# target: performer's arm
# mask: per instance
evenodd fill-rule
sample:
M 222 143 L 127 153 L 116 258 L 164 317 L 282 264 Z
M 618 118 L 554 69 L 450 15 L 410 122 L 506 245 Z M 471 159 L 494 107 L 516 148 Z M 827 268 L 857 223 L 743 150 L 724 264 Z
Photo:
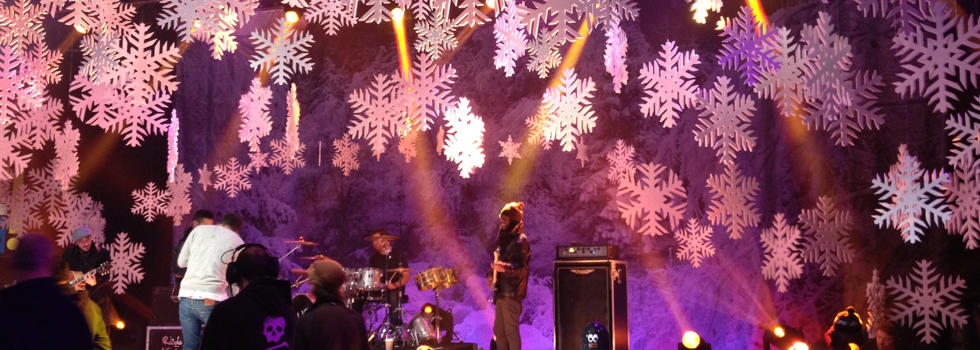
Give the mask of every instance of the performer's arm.
M 182 247 L 178 255 L 177 263 L 178 267 L 182 268 L 186 268 L 189 258 L 190 253 L 189 251 L 191 246 L 193 245 L 192 242 L 194 236 L 193 231 L 189 234 Z

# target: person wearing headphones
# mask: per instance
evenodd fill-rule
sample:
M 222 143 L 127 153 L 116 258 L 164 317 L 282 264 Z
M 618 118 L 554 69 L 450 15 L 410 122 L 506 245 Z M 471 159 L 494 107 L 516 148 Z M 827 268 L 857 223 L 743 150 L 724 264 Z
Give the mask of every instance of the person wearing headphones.
M 227 282 L 238 286 L 241 292 L 217 304 L 211 313 L 204 331 L 201 348 L 206 350 L 217 349 L 291 349 L 296 322 L 296 316 L 291 307 L 290 285 L 288 281 L 278 279 L 279 269 L 278 259 L 270 255 L 266 247 L 259 244 L 249 243 L 237 247 L 232 254 L 234 260 L 227 265 L 226 276 Z
M 242 219 L 236 214 L 226 214 L 221 220 L 220 225 L 201 225 L 192 230 L 178 256 L 178 266 L 187 269 L 179 289 L 179 317 L 183 338 L 183 350 L 199 350 L 202 330 L 216 304 L 228 298 L 226 275 L 229 253 L 244 243 L 239 235 L 242 225 Z

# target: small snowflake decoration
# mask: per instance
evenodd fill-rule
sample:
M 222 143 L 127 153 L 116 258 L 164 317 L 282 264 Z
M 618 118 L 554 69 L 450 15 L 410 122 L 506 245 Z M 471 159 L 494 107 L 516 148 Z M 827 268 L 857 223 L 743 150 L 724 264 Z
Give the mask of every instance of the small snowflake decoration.
M 607 27 L 605 32 L 607 36 L 604 57 L 604 62 L 607 72 L 613 76 L 613 90 L 617 93 L 621 92 L 622 87 L 626 85 L 628 79 L 628 75 L 626 63 L 626 56 L 628 48 L 628 42 L 625 33 L 620 26 L 617 19 L 612 25 Z
M 974 163 L 964 169 L 954 169 L 952 180 L 949 187 L 944 191 L 950 203 L 951 218 L 946 222 L 946 227 L 949 233 L 962 235 L 967 249 L 976 249 L 980 244 L 980 180 L 980 164 Z
M 707 213 L 712 224 L 726 226 L 729 230 L 729 238 L 734 239 L 740 239 L 746 228 L 757 226 L 761 219 L 758 209 L 754 206 L 755 198 L 760 188 L 758 182 L 754 177 L 743 176 L 735 164 L 727 164 L 724 174 L 709 175 L 707 185 L 711 195 L 718 200 L 711 200 Z
M 444 153 L 447 160 L 457 163 L 461 178 L 468 178 L 476 168 L 482 167 L 485 161 L 485 156 L 483 150 L 483 134 L 485 130 L 483 119 L 472 113 L 469 100 L 461 97 L 457 106 L 449 110 L 445 115 L 447 129 Z
M 494 24 L 494 35 L 497 46 L 494 58 L 494 65 L 497 70 L 503 68 L 507 77 L 513 76 L 517 60 L 526 54 L 528 44 L 527 33 L 523 24 L 520 20 L 520 15 L 516 6 L 516 2 L 510 1 L 502 14 L 496 20 Z
M 417 39 L 414 44 L 414 48 L 425 56 L 428 56 L 434 60 L 440 59 L 445 53 L 455 49 L 458 44 L 455 34 L 455 30 L 456 26 L 449 20 L 441 16 L 435 16 L 431 18 L 420 20 L 414 25 L 414 29 L 417 35 Z
M 653 163 L 647 163 L 638 165 L 632 164 L 625 170 L 613 169 L 617 176 L 622 176 L 616 180 L 617 186 L 617 205 L 620 215 L 630 228 L 641 234 L 655 237 L 669 232 L 670 228 L 664 225 L 661 221 L 667 221 L 671 227 L 677 227 L 683 217 L 686 191 L 677 175 L 671 170 L 659 164 Z
M 202 186 L 202 190 L 206 191 L 209 187 L 213 187 L 214 185 L 212 177 L 213 176 L 212 172 L 205 163 L 198 171 L 198 183 Z
M 356 90 L 350 94 L 349 100 L 355 119 L 347 131 L 354 137 L 367 140 L 371 148 L 372 153 L 378 160 L 385 150 L 385 146 L 390 138 L 395 137 L 406 124 L 406 115 L 403 108 L 399 110 L 398 105 L 402 96 L 402 91 L 399 84 L 387 75 L 377 74 L 369 89 Z
M 250 152 L 257 152 L 259 148 L 260 139 L 265 136 L 269 135 L 272 127 L 272 123 L 269 111 L 269 106 L 271 102 L 272 92 L 270 88 L 262 85 L 260 77 L 255 77 L 252 82 L 249 91 L 241 96 L 238 108 L 241 115 L 241 122 L 238 133 L 241 142 L 245 142 L 249 144 Z
M 147 184 L 145 188 L 132 191 L 133 204 L 131 211 L 133 214 L 142 215 L 147 222 L 151 222 L 156 215 L 164 214 L 167 203 L 169 199 L 166 194 L 166 191 L 159 189 L 153 182 Z
M 530 31 L 530 27 L 528 31 L 534 34 L 528 46 L 529 60 L 527 67 L 528 71 L 537 72 L 539 77 L 543 79 L 547 77 L 551 70 L 559 66 L 562 60 L 560 49 L 565 42 L 559 32 L 560 28 L 549 30 L 545 28 L 540 28 L 538 32 Z
M 592 107 L 591 99 L 595 90 L 595 84 L 590 77 L 580 81 L 572 68 L 564 71 L 560 80 L 560 84 L 556 87 L 547 89 L 543 97 L 543 107 L 549 114 L 548 122 L 544 128 L 546 141 L 558 140 L 565 152 L 572 151 L 583 135 L 592 131 L 596 124 L 597 118 Z
M 629 174 L 635 173 L 636 169 L 635 158 L 635 150 L 633 146 L 628 145 L 621 139 L 617 140 L 615 148 L 605 156 L 609 164 L 608 177 L 611 181 L 618 182 L 618 181 L 628 179 Z
M 816 99 L 825 103 L 841 99 L 848 99 L 850 95 L 844 91 L 845 81 L 852 65 L 851 59 L 853 55 L 850 43 L 847 38 L 836 33 L 829 14 L 821 11 L 815 24 L 805 24 L 801 31 L 801 40 L 805 43 L 804 50 L 805 54 L 810 57 L 804 66 L 804 86 L 806 90 L 805 96 L 811 100 Z M 850 104 L 849 99 L 842 102 L 845 106 Z
M 835 276 L 839 266 L 843 263 L 848 263 L 853 260 L 854 252 L 849 236 L 853 227 L 853 223 L 850 212 L 836 209 L 832 200 L 828 197 L 820 197 L 816 208 L 803 210 L 800 215 L 799 220 L 802 225 L 804 238 L 803 246 L 801 254 L 805 263 L 814 262 L 818 263 L 824 276 L 829 277 Z
M 712 226 L 700 223 L 697 219 L 691 218 L 686 226 L 676 232 L 675 237 L 680 246 L 677 252 L 677 258 L 683 260 L 689 261 L 695 268 L 699 268 L 703 260 L 713 256 L 715 252 L 715 248 L 711 241 L 711 237 L 713 230 Z
M 190 195 L 190 187 L 193 180 L 191 174 L 185 171 L 182 164 L 177 164 L 174 171 L 173 180 L 167 182 L 166 187 L 166 192 L 169 199 L 165 205 L 163 214 L 173 219 L 173 224 L 177 226 L 181 225 L 183 217 L 191 212 L 192 206 Z
M 353 14 L 356 2 L 349 0 L 312 0 L 304 14 L 304 18 L 311 23 L 319 23 L 324 29 L 327 35 L 336 35 L 342 27 L 352 26 L 357 23 L 357 17 Z
M 946 223 L 952 214 L 941 196 L 944 188 L 949 187 L 950 176 L 942 170 L 928 172 L 922 169 L 917 158 L 909 154 L 905 144 L 899 146 L 898 162 L 889 169 L 888 174 L 878 174 L 872 181 L 872 187 L 884 208 L 878 208 L 873 216 L 875 224 L 880 228 L 887 226 L 901 231 L 903 240 L 910 244 L 919 242 L 924 229 L 928 226 Z
M 659 115 L 661 122 L 666 129 L 675 125 L 681 111 L 696 104 L 698 87 L 695 83 L 693 74 L 697 70 L 693 67 L 701 62 L 695 50 L 683 52 L 679 56 L 674 42 L 668 41 L 662 45 L 660 57 L 657 61 L 645 63 L 641 69 L 639 77 L 644 87 L 645 95 L 640 107 L 644 117 Z
M 418 148 L 417 143 L 418 131 L 412 131 L 405 134 L 400 138 L 398 148 L 399 152 L 403 155 L 406 163 L 410 163 L 417 155 L 417 150 Z
M 703 91 L 699 101 L 699 108 L 703 110 L 700 115 L 701 119 L 694 132 L 695 138 L 700 146 L 714 148 L 722 164 L 734 163 L 737 151 L 752 151 L 755 145 L 755 138 L 749 129 L 751 117 L 755 111 L 754 100 L 749 96 L 740 94 L 735 92 L 728 77 L 721 76 L 715 84 L 714 89 L 710 91 Z
M 888 319 L 885 308 L 886 290 L 885 285 L 881 283 L 878 270 L 874 268 L 871 282 L 866 284 L 866 297 L 868 308 L 869 317 L 868 322 L 869 325 L 868 334 L 875 334 L 882 321 Z
M 344 134 L 342 139 L 333 140 L 333 145 L 335 152 L 332 161 L 333 166 L 337 167 L 342 169 L 344 176 L 349 176 L 351 172 L 359 168 L 358 153 L 360 149 L 360 146 L 352 141 L 350 134 Z
M 250 67 L 254 70 L 263 70 L 270 73 L 276 84 L 284 85 L 293 74 L 298 72 L 305 73 L 312 69 L 312 60 L 307 55 L 307 51 L 312 43 L 313 38 L 309 33 L 297 31 L 292 24 L 287 23 L 286 18 L 280 18 L 277 22 L 275 28 L 271 30 L 257 30 L 251 33 L 251 38 L 255 46 L 256 53 L 250 61 Z
M 774 218 L 773 227 L 764 229 L 760 238 L 765 251 L 762 271 L 765 278 L 769 280 L 775 280 L 778 292 L 785 293 L 788 289 L 788 284 L 790 280 L 799 278 L 802 274 L 803 265 L 797 245 L 800 238 L 800 231 L 794 226 L 787 223 L 783 213 L 777 213 Z
M 946 129 L 953 142 L 951 149 L 952 153 L 948 158 L 950 164 L 957 168 L 966 169 L 977 160 L 980 155 L 980 97 L 977 97 L 971 107 L 971 111 L 968 113 L 952 115 L 946 122 Z
M 241 166 L 236 158 L 230 158 L 225 164 L 217 166 L 214 169 L 216 180 L 214 185 L 215 189 L 224 190 L 230 198 L 234 198 L 242 191 L 252 189 L 247 166 Z
M 767 44 L 767 49 L 775 52 L 778 68 L 760 71 L 760 82 L 755 87 L 755 91 L 760 98 L 771 98 L 776 102 L 781 114 L 785 116 L 797 116 L 803 107 L 802 102 L 804 98 L 803 78 L 804 68 L 811 59 L 803 49 L 803 45 L 798 44 L 788 28 L 776 27 L 774 39 Z
M 749 86 L 755 86 L 759 79 L 759 73 L 762 71 L 777 68 L 778 64 L 775 59 L 775 55 L 768 47 L 774 36 L 772 28 L 759 22 L 755 17 L 751 8 L 743 5 L 739 16 L 727 24 L 722 31 L 723 45 L 718 57 L 719 63 L 723 68 L 739 70 L 742 77 Z
M 135 242 L 131 242 L 126 232 L 119 232 L 110 247 L 110 259 L 111 263 L 110 272 L 110 280 L 112 284 L 114 293 L 118 295 L 124 294 L 129 286 L 141 282 L 144 277 L 144 272 L 142 267 L 141 260 L 146 250 L 142 243 Z
M 928 10 L 924 11 L 922 25 L 909 33 L 900 33 L 894 40 L 892 47 L 900 61 L 902 72 L 898 73 L 898 79 L 895 83 L 895 91 L 903 97 L 916 96 L 928 97 L 936 112 L 946 113 L 953 109 L 953 103 L 959 100 L 954 93 L 966 91 L 971 86 L 976 87 L 980 76 L 980 24 L 976 16 L 962 16 L 954 15 L 953 9 L 943 1 L 930 1 Z
M 269 165 L 281 169 L 287 175 L 291 174 L 293 170 L 304 167 L 306 163 L 302 156 L 303 153 L 306 149 L 306 145 L 301 143 L 296 147 L 286 138 L 272 141 L 270 145 L 272 149 L 271 156 L 269 160 Z
M 511 135 L 508 135 L 508 139 L 505 141 L 498 141 L 501 148 L 501 151 L 499 155 L 500 158 L 506 158 L 508 162 L 508 166 L 512 164 L 513 159 L 521 159 L 521 155 L 519 151 L 521 146 L 521 142 L 514 142 Z
M 889 293 L 894 299 L 894 307 L 892 313 L 892 319 L 900 322 L 905 326 L 915 328 L 922 342 L 928 344 L 934 343 L 938 334 L 941 329 L 953 327 L 963 327 L 967 322 L 967 316 L 960 302 L 960 296 L 967 287 L 965 281 L 957 275 L 947 277 L 937 274 L 930 261 L 923 259 L 917 261 L 913 274 L 906 277 L 891 277 L 887 282 Z

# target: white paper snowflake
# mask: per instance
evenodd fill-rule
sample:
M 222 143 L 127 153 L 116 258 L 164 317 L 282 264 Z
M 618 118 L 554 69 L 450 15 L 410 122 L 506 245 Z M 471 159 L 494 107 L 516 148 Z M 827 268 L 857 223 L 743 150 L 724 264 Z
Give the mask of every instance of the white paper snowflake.
M 128 234 L 124 232 L 119 232 L 110 247 L 110 259 L 111 263 L 110 272 L 110 280 L 113 286 L 113 290 L 116 295 L 124 294 L 129 286 L 141 282 L 144 277 L 144 273 L 141 260 L 146 250 L 142 243 L 130 241 Z
M 755 111 L 755 101 L 749 96 L 734 92 L 729 77 L 719 76 L 713 90 L 703 90 L 699 100 L 699 109 L 703 109 L 700 120 L 694 132 L 695 138 L 700 146 L 714 148 L 722 164 L 734 163 L 737 151 L 752 151 L 755 145 L 755 137 L 749 129 L 751 117 Z
M 666 129 L 675 125 L 681 111 L 696 104 L 698 87 L 695 83 L 693 74 L 697 70 L 693 67 L 700 63 L 699 55 L 693 50 L 684 52 L 678 55 L 676 46 L 673 41 L 668 41 L 663 44 L 659 59 L 653 62 L 644 63 L 639 75 L 640 80 L 644 87 L 645 96 L 640 106 L 642 114 L 647 118 L 659 114 L 661 122 Z
M 706 23 L 706 19 L 709 12 L 719 13 L 722 7 L 722 0 L 688 0 L 691 5 L 692 19 L 694 19 L 696 23 L 702 24 Z
M 401 136 L 399 142 L 398 148 L 399 152 L 403 155 L 406 163 L 410 163 L 417 155 L 418 148 L 417 143 L 418 131 L 411 131 Z
M 628 48 L 628 44 L 625 32 L 621 28 L 618 20 L 613 22 L 613 25 L 607 27 L 605 32 L 607 36 L 604 57 L 604 62 L 607 72 L 611 74 L 613 78 L 613 91 L 620 94 L 622 87 L 626 85 L 628 78 L 628 74 L 626 64 L 626 56 Z
M 267 30 L 258 29 L 251 33 L 250 37 L 255 47 L 256 53 L 250 61 L 250 67 L 257 71 L 261 70 L 269 72 L 275 83 L 281 85 L 285 84 L 296 73 L 305 73 L 312 69 L 312 61 L 307 52 L 314 38 L 309 33 L 297 31 L 293 24 L 288 24 L 285 18 L 280 18 L 273 29 Z
M 583 14 L 579 9 L 580 5 L 578 0 L 545 0 L 540 3 L 530 2 L 527 4 L 535 6 L 533 8 L 521 4 L 522 20 L 531 33 L 538 33 L 540 29 L 545 29 L 547 26 L 553 28 L 552 33 L 556 36 L 556 40 L 562 43 L 573 41 L 581 37 L 578 31 Z
M 342 27 L 352 26 L 357 23 L 357 17 L 354 16 L 353 10 L 354 2 L 350 0 L 312 0 L 305 12 L 303 17 L 311 23 L 318 23 L 324 28 L 326 35 L 336 35 Z
M 149 25 L 137 23 L 134 29 L 125 33 L 123 42 L 120 48 L 121 55 L 120 70 L 110 74 L 115 81 L 130 83 L 127 87 L 131 96 L 144 101 L 152 100 L 161 93 L 171 93 L 176 90 L 178 83 L 172 73 L 173 68 L 178 60 L 180 49 L 172 44 L 161 42 L 152 37 L 152 32 Z
M 271 103 L 272 93 L 270 88 L 262 85 L 260 77 L 255 77 L 252 82 L 249 91 L 241 96 L 238 108 L 241 115 L 241 123 L 238 131 L 239 141 L 248 143 L 250 152 L 257 152 L 259 149 L 259 144 L 262 137 L 269 135 L 272 127 L 271 117 L 269 113 L 269 107 Z
M 57 242 L 59 246 L 66 247 L 71 244 L 71 232 L 81 226 L 88 226 L 92 231 L 93 243 L 100 248 L 105 241 L 104 232 L 106 223 L 102 213 L 104 208 L 101 203 L 93 200 L 88 194 L 78 194 L 62 191 L 59 203 L 61 207 L 49 208 L 49 222 L 57 231 Z
M 362 2 L 369 5 L 366 12 L 358 19 L 361 21 L 367 23 L 376 23 L 387 22 L 391 20 L 391 11 L 385 6 L 391 2 L 390 0 L 353 0 L 356 1 Z
M 297 149 L 287 138 L 271 141 L 271 146 L 272 150 L 269 165 L 280 169 L 287 175 L 291 174 L 293 170 L 304 167 L 306 164 L 302 156 L 306 148 L 305 144 L 300 143 Z
M 867 17 L 881 17 L 891 21 L 891 26 L 899 31 L 899 33 L 910 33 L 919 26 L 923 16 L 923 11 L 927 9 L 931 0 L 855 0 L 858 10 Z
M 359 168 L 358 153 L 360 149 L 360 146 L 352 141 L 350 134 L 344 134 L 344 138 L 334 140 L 333 145 L 335 152 L 332 161 L 333 166 L 337 167 L 342 169 L 344 176 L 349 176 L 351 172 Z
M 447 110 L 455 105 L 456 96 L 452 94 L 452 85 L 456 76 L 456 70 L 450 65 L 437 64 L 426 55 L 421 55 L 412 70 L 412 79 L 401 79 L 403 98 L 399 100 L 404 104 L 408 117 L 406 124 L 415 129 L 425 131 Z
M 630 175 L 628 174 L 634 174 L 636 170 L 635 158 L 635 150 L 633 146 L 628 145 L 621 139 L 617 140 L 615 148 L 611 152 L 607 153 L 606 158 L 609 164 L 608 174 L 608 178 L 612 181 L 616 182 L 628 179 Z
M 443 152 L 445 144 L 445 131 L 444 126 L 440 125 L 436 138 L 436 153 L 443 156 Z
M 58 84 L 63 80 L 63 75 L 60 70 L 60 66 L 63 58 L 63 53 L 58 50 L 53 50 L 47 49 L 46 45 L 35 45 L 34 48 L 28 51 L 23 55 L 24 61 L 22 66 L 26 76 L 26 81 L 33 85 L 42 87 L 46 84 Z
M 506 158 L 508 162 L 508 166 L 512 164 L 513 159 L 522 159 L 521 155 L 519 151 L 521 146 L 521 142 L 514 142 L 511 135 L 508 135 L 508 139 L 505 141 L 498 141 L 502 151 L 498 154 L 500 158 Z
M 816 209 L 804 209 L 799 216 L 804 239 L 801 254 L 803 261 L 809 263 L 814 262 L 819 264 L 823 275 L 827 277 L 835 276 L 840 264 L 852 262 L 854 255 L 854 249 L 850 240 L 850 235 L 853 228 L 853 223 L 850 212 L 836 208 L 831 198 L 827 197 L 819 197 Z
M 884 85 L 881 76 L 873 72 L 856 73 L 845 81 L 843 90 L 847 97 L 835 96 L 833 103 L 824 102 L 818 114 L 823 114 L 822 126 L 818 129 L 824 129 L 829 131 L 837 146 L 852 146 L 858 137 L 857 132 L 864 130 L 878 129 L 884 121 L 884 116 L 879 107 L 876 106 L 877 94 L 881 92 L 880 87 Z M 809 120 L 805 120 L 806 125 L 810 126 Z M 844 99 L 850 100 L 848 105 Z
M 764 229 L 760 238 L 765 251 L 762 271 L 765 278 L 769 280 L 775 280 L 778 292 L 785 293 L 788 289 L 788 284 L 790 280 L 799 278 L 802 274 L 803 265 L 797 245 L 800 239 L 800 231 L 793 225 L 787 223 L 782 213 L 777 213 L 774 217 L 773 227 Z
M 414 44 L 414 48 L 425 55 L 430 57 L 434 60 L 440 59 L 444 53 L 455 49 L 458 44 L 455 34 L 455 26 L 447 19 L 443 17 L 437 16 L 424 20 L 420 20 L 414 25 L 414 29 L 417 35 L 417 39 Z
M 182 222 L 183 217 L 191 212 L 192 202 L 190 196 L 190 187 L 193 180 L 191 174 L 185 171 L 182 164 L 178 164 L 175 169 L 173 180 L 167 182 L 166 189 L 167 196 L 169 197 L 164 210 L 164 215 L 172 218 L 174 226 L 179 226 Z
M 842 98 L 847 99 L 850 95 L 844 91 L 845 80 L 852 64 L 851 59 L 853 55 L 848 39 L 836 33 L 829 14 L 820 11 L 815 25 L 805 24 L 801 31 L 801 40 L 805 43 L 804 51 L 810 58 L 804 66 L 804 87 L 808 98 L 826 102 Z M 843 105 L 850 105 L 848 101 Z
M 81 136 L 79 130 L 71 127 L 70 122 L 66 122 L 67 124 L 62 131 L 55 136 L 55 151 L 56 155 L 53 164 L 53 177 L 59 183 L 62 190 L 68 190 L 73 178 L 77 177 L 79 167 L 78 150 L 78 146 Z
M 104 79 L 108 79 L 109 75 L 119 69 L 122 56 L 121 35 L 110 32 L 108 32 L 83 36 L 81 43 L 81 50 L 84 56 L 81 66 L 78 73 L 95 83 L 102 83 Z
M 374 156 L 378 159 L 384 151 L 388 140 L 396 136 L 399 131 L 406 126 L 406 114 L 403 109 L 397 108 L 403 93 L 399 84 L 388 75 L 377 74 L 370 88 L 357 90 L 351 93 L 349 99 L 355 118 L 348 131 L 353 137 L 367 140 Z
M 484 5 L 485 0 L 454 0 L 458 8 L 462 10 L 456 17 L 453 22 L 455 26 L 466 26 L 473 27 L 488 21 L 489 19 L 486 14 L 483 13 L 482 8 Z
M 198 171 L 198 183 L 202 186 L 202 190 L 206 191 L 209 187 L 213 187 L 214 185 L 212 177 L 213 175 L 212 171 L 208 167 L 205 163 Z
M 686 191 L 676 173 L 664 166 L 654 163 L 647 163 L 635 166 L 639 173 L 638 177 L 635 171 L 618 173 L 624 177 L 617 180 L 617 205 L 620 215 L 631 229 L 641 234 L 655 237 L 670 232 L 670 227 L 677 227 L 683 218 L 686 196 Z M 667 221 L 670 226 L 665 226 L 661 221 Z
M 214 188 L 218 190 L 224 190 L 230 198 L 236 198 L 239 192 L 251 189 L 251 185 L 248 168 L 239 164 L 237 158 L 230 158 L 225 164 L 214 167 L 215 177 L 215 181 Z
M 495 51 L 494 61 L 494 65 L 497 70 L 503 68 L 507 77 L 513 76 L 517 60 L 526 54 L 528 46 L 527 32 L 520 20 L 520 16 L 516 6 L 516 2 L 512 1 L 507 4 L 502 14 L 495 20 L 494 27 L 494 35 L 497 47 Z
M 65 7 L 67 12 L 59 21 L 75 29 L 84 29 L 86 33 L 103 33 L 110 32 L 116 34 L 122 34 L 133 29 L 136 8 L 128 3 L 124 3 L 120 0 L 99 0 L 79 1 L 75 0 L 67 3 Z
M 584 135 L 591 132 L 596 124 L 597 118 L 592 108 L 592 103 L 591 99 L 595 90 L 595 84 L 590 77 L 580 81 L 571 67 L 563 72 L 559 85 L 552 88 L 547 89 L 543 97 L 542 105 L 549 115 L 549 119 L 545 128 L 545 139 L 549 141 L 558 139 L 564 152 L 572 151 Z
M 759 71 L 759 82 L 755 87 L 755 91 L 760 98 L 769 98 L 775 101 L 782 116 L 799 116 L 803 107 L 801 102 L 805 99 L 803 83 L 803 69 L 812 58 L 803 51 L 803 46 L 797 43 L 790 30 L 784 27 L 777 27 L 772 41 L 768 43 L 767 50 L 773 50 L 778 68 Z
M 964 169 L 969 169 L 969 165 L 974 164 L 980 155 L 980 97 L 977 97 L 971 106 L 971 110 L 967 113 L 959 114 L 954 114 L 946 122 L 946 129 L 953 142 L 951 149 L 952 154 L 948 158 L 950 164 L 957 168 Z
M 726 169 L 723 174 L 709 175 L 707 182 L 707 186 L 713 198 L 718 200 L 711 200 L 707 213 L 708 217 L 712 224 L 726 226 L 729 230 L 729 238 L 734 239 L 740 239 L 746 228 L 757 226 L 761 219 L 759 212 L 754 203 L 759 190 L 758 181 L 753 177 L 743 176 L 734 163 L 726 164 Z
M 168 154 L 167 163 L 168 181 L 174 181 L 176 170 L 179 160 L 179 120 L 177 116 L 176 107 L 171 113 L 170 122 L 168 126 L 167 138 Z
M 108 132 L 113 132 L 122 134 L 128 146 L 137 147 L 141 145 L 144 138 L 149 135 L 162 134 L 166 129 L 166 116 L 164 112 L 170 97 L 162 92 L 154 95 L 149 99 L 144 100 L 131 94 L 131 86 L 141 85 L 127 74 L 124 81 L 106 81 L 97 84 L 86 78 L 76 77 L 73 81 L 71 87 L 72 91 L 81 91 L 81 96 L 71 96 L 72 108 L 82 119 L 85 123 L 102 128 Z M 89 115 L 90 110 L 93 114 Z
M 40 106 L 43 101 L 41 96 L 41 92 L 38 87 L 28 83 L 24 78 L 25 72 L 22 67 L 23 63 L 18 53 L 14 51 L 13 47 L 4 45 L 0 45 L 0 123 L 5 124 L 14 119 L 16 115 L 29 111 L 31 108 Z
M 562 56 L 559 50 L 565 42 L 560 34 L 559 29 L 549 30 L 545 28 L 541 28 L 538 32 L 528 31 L 534 35 L 528 46 L 529 57 L 530 59 L 527 65 L 529 71 L 538 73 L 539 78 L 545 79 L 552 69 L 559 66 L 562 60 Z
M 465 98 L 460 98 L 457 106 L 447 111 L 445 116 L 447 129 L 444 156 L 450 161 L 457 163 L 461 177 L 468 178 L 476 168 L 482 167 L 485 161 L 485 156 L 483 150 L 484 123 L 482 118 L 472 113 L 469 100 Z
M 942 197 L 942 190 L 950 185 L 950 175 L 941 169 L 931 172 L 922 169 L 917 158 L 909 154 L 905 144 L 898 147 L 898 160 L 889 170 L 888 174 L 878 174 L 872 181 L 872 186 L 883 208 L 878 208 L 873 216 L 875 224 L 880 228 L 889 227 L 900 230 L 903 238 L 907 243 L 916 243 L 920 241 L 924 229 L 931 225 L 942 225 L 950 219 L 951 214 Z
M 758 82 L 760 70 L 767 70 L 776 68 L 775 54 L 767 48 L 773 39 L 774 33 L 772 28 L 759 22 L 755 17 L 751 8 L 743 5 L 739 16 L 726 25 L 720 34 L 723 38 L 723 45 L 718 56 L 719 63 L 723 68 L 738 70 L 748 86 L 755 86 Z
M 689 261 L 695 268 L 699 268 L 703 260 L 713 256 L 715 252 L 715 248 L 711 241 L 713 230 L 712 225 L 703 224 L 694 217 L 688 220 L 687 226 L 677 231 L 675 235 L 679 248 L 676 254 L 678 259 Z
M 142 215 L 147 222 L 152 222 L 156 216 L 165 213 L 165 208 L 169 199 L 165 190 L 159 189 L 155 183 L 150 182 L 143 188 L 132 191 L 133 205 L 131 209 L 132 214 Z
M 886 296 L 886 286 L 880 281 L 878 269 L 874 269 L 871 281 L 866 286 L 866 293 L 867 307 L 869 315 L 867 323 L 869 328 L 867 334 L 876 334 L 877 329 L 881 325 L 883 321 L 888 319 L 885 306 Z
M 980 180 L 980 164 L 973 163 L 963 169 L 954 169 L 950 186 L 944 190 L 950 204 L 951 217 L 946 223 L 946 227 L 949 233 L 962 235 L 967 249 L 976 249 L 980 244 Z
M 945 277 L 936 273 L 930 261 L 923 259 L 917 261 L 913 274 L 906 277 L 895 277 L 888 279 L 887 286 L 893 299 L 892 319 L 900 322 L 905 326 L 915 328 L 917 334 L 922 342 L 928 344 L 934 343 L 940 330 L 953 327 L 963 327 L 967 322 L 967 316 L 960 302 L 960 296 L 967 287 L 965 281 L 957 275 Z
M 45 12 L 40 6 L 36 6 L 29 0 L 16 0 L 9 6 L 4 6 L 0 7 L 0 22 L 4 23 L 0 27 L 0 43 L 13 47 L 16 52 L 23 53 L 27 51 L 29 45 L 37 43 L 42 43 L 45 37 L 45 31 L 42 22 Z
M 980 78 L 980 24 L 977 17 L 954 15 L 953 9 L 941 1 L 930 1 L 928 10 L 924 11 L 923 24 L 912 32 L 898 35 L 894 39 L 892 47 L 900 61 L 902 72 L 897 74 L 898 79 L 895 83 L 895 91 L 904 98 L 915 95 L 927 97 L 937 113 L 946 113 L 954 108 L 953 103 L 959 100 L 955 94 L 977 86 L 977 82 Z

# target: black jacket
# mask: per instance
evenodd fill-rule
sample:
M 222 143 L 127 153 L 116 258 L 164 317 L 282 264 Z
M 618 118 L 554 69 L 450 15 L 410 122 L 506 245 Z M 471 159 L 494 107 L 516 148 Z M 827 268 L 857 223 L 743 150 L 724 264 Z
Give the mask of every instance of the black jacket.
M 294 350 L 305 350 L 309 349 L 322 350 L 368 350 L 367 332 L 362 317 L 342 304 L 337 296 L 331 295 L 317 295 L 317 303 L 300 318 L 295 340 Z
M 7 350 L 35 349 L 70 350 L 93 350 L 92 337 L 85 319 L 79 308 L 65 295 L 52 278 L 39 278 L 25 281 L 0 291 L 0 343 L 0 347 Z
M 296 318 L 291 306 L 289 282 L 283 280 L 262 279 L 252 282 L 238 294 L 216 305 L 207 322 L 204 331 L 201 350 L 220 349 L 265 349 L 286 343 L 278 349 L 292 349 L 296 323 Z
M 494 297 L 499 298 L 503 297 L 523 299 L 526 297 L 529 272 L 530 246 L 527 238 L 524 234 L 520 234 L 518 238 L 503 243 L 504 247 L 500 247 L 499 261 L 511 264 L 511 267 L 507 268 L 505 272 L 498 272 L 497 281 L 495 285 L 495 290 Z
M 63 256 L 71 271 L 87 272 L 97 267 L 103 263 L 109 261 L 109 256 L 107 251 L 98 249 L 93 245 L 87 252 L 83 251 L 77 245 L 73 245 L 65 249 Z M 100 284 L 108 280 L 108 274 L 100 274 L 95 276 L 97 281 Z

